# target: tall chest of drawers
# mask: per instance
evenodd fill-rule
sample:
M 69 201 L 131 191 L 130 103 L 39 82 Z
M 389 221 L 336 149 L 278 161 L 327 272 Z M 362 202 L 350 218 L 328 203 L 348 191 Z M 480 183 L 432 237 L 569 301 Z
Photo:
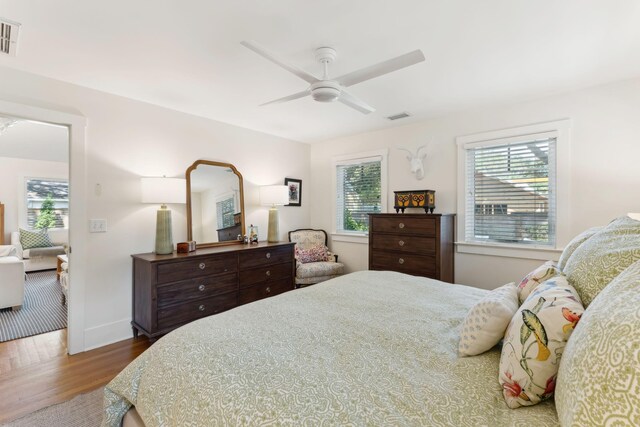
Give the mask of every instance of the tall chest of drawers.
M 240 305 L 295 289 L 294 243 L 261 243 L 257 245 L 232 245 L 203 249 L 187 254 L 156 255 L 152 253 L 132 255 L 133 261 L 133 316 L 132 325 L 135 337 L 140 333 L 152 338 L 163 335 L 178 327 L 197 319 L 222 312 Z
M 427 277 L 447 282 L 454 283 L 454 214 L 369 214 L 369 270 L 388 270 Z

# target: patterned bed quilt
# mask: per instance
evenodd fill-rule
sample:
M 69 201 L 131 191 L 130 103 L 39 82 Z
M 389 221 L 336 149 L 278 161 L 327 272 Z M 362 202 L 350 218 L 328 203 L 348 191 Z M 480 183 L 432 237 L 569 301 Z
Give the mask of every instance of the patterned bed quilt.
M 124 413 L 134 404 L 146 426 L 287 425 L 356 425 L 475 426 L 544 426 L 559 425 L 553 401 L 514 410 L 506 407 L 498 380 L 499 350 L 495 349 L 479 356 L 464 358 L 457 357 L 458 329 L 470 307 L 488 291 L 391 272 L 362 271 L 239 307 L 230 311 L 193 322 L 163 337 L 122 371 L 105 389 L 105 426 L 119 426 Z

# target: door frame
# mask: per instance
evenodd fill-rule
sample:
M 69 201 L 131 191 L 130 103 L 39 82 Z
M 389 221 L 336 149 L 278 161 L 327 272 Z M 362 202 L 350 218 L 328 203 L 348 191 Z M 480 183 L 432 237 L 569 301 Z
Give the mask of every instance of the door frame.
M 0 114 L 19 118 L 64 126 L 68 128 L 69 146 L 69 243 L 71 250 L 69 268 L 69 288 L 67 300 L 68 316 L 67 350 L 70 355 L 85 351 L 85 295 L 87 235 L 86 192 L 86 133 L 87 119 L 83 116 L 61 111 L 6 101 L 0 98 Z

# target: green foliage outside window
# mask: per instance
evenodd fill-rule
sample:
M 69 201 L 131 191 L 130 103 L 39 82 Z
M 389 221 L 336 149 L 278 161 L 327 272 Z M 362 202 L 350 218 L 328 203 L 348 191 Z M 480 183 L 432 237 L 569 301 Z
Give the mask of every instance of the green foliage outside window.
M 54 203 L 51 194 L 48 194 L 46 198 L 42 203 L 41 209 L 36 222 L 34 228 L 39 229 L 45 229 L 54 228 L 56 224 L 56 215 L 54 211 Z

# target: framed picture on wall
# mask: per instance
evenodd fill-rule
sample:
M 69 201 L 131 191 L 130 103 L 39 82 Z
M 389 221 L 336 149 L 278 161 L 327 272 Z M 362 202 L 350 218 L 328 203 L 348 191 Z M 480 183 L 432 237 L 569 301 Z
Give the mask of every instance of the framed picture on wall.
M 302 181 L 300 179 L 284 178 L 284 183 L 288 188 L 289 203 L 285 206 L 301 206 L 302 185 Z

